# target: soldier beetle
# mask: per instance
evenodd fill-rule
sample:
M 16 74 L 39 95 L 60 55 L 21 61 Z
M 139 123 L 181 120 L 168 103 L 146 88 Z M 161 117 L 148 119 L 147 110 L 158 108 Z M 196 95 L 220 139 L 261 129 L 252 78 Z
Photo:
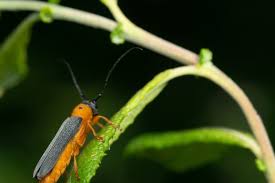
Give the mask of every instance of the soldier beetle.
M 137 47 L 133 47 L 120 56 L 117 61 L 113 64 L 106 77 L 104 86 L 102 90 L 95 99 L 89 101 L 84 94 L 79 86 L 71 68 L 69 64 L 65 62 L 67 66 L 73 81 L 75 87 L 80 95 L 82 102 L 75 107 L 72 112 L 71 116 L 64 121 L 53 139 L 43 154 L 36 166 L 33 173 L 33 177 L 39 180 L 40 183 L 56 183 L 60 177 L 64 172 L 73 157 L 73 168 L 76 176 L 79 180 L 77 161 L 76 158 L 80 152 L 80 148 L 84 145 L 87 135 L 91 132 L 96 140 L 103 142 L 103 137 L 98 136 L 93 126 L 97 125 L 102 128 L 105 127 L 98 121 L 102 119 L 113 127 L 117 129 L 118 127 L 110 120 L 107 117 L 99 115 L 97 107 L 97 103 L 98 99 L 102 96 L 106 87 L 111 74 L 116 66 L 124 56 L 134 49 L 142 49 Z

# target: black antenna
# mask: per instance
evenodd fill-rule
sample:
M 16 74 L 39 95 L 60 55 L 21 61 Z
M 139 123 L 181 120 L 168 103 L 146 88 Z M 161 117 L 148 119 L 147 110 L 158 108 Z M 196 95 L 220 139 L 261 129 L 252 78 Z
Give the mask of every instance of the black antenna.
M 69 71 L 73 81 L 74 85 L 76 88 L 80 96 L 83 101 L 87 100 L 87 97 L 85 96 L 77 82 L 76 78 L 69 63 L 68 62 L 64 60 L 64 62 L 68 68 Z
M 104 94 L 104 90 L 106 89 L 109 79 L 113 71 L 117 65 L 122 59 L 123 58 L 129 53 L 133 50 L 136 49 L 143 50 L 142 48 L 138 47 L 134 47 L 129 49 L 121 55 L 112 66 L 108 73 L 106 77 L 104 86 L 100 93 L 97 96 L 93 101 L 94 102 L 95 102 Z

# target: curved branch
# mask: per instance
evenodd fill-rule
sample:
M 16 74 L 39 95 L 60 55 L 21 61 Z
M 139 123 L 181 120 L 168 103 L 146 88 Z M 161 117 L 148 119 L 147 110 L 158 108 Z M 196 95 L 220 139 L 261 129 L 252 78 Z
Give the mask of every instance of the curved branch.
M 78 10 L 71 8 L 53 4 L 43 2 L 35 1 L 20 1 L 12 0 L 14 1 L 6 0 L 0 0 L 0 10 L 4 10 L 15 11 L 20 10 L 39 11 L 45 7 L 49 7 L 51 10 L 52 16 L 56 19 L 69 21 L 77 23 L 96 28 L 99 28 L 104 30 L 111 31 L 116 27 L 117 23 L 114 21 L 96 14 L 90 13 L 84 11 Z M 149 49 L 154 51 L 160 54 L 184 64 L 196 64 L 198 59 L 198 55 L 188 50 L 183 48 L 141 29 L 142 28 L 137 28 L 134 32 L 130 29 L 128 29 L 124 32 L 127 40 L 131 42 Z
M 211 64 L 204 66 L 202 66 L 201 69 L 193 69 L 191 74 L 193 74 L 204 77 L 212 81 L 218 85 L 226 91 L 238 104 L 242 110 L 255 137 L 261 149 L 261 159 L 264 161 L 267 168 L 267 178 L 270 183 L 275 183 L 275 165 L 274 152 L 270 141 L 262 120 L 255 109 L 253 105 L 249 99 L 245 94 L 241 88 L 230 78 L 221 71 L 218 68 Z M 182 75 L 182 73 L 186 73 L 186 68 L 178 68 L 176 72 L 173 73 L 176 75 Z M 173 77 L 175 76 L 170 76 Z

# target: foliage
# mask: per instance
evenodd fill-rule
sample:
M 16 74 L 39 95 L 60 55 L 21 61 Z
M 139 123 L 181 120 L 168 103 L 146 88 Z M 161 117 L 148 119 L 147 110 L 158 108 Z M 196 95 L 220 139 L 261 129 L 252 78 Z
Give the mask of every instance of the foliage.
M 33 24 L 38 20 L 37 14 L 32 14 L 25 19 L 6 39 L 2 45 L 0 49 L 0 97 L 6 89 L 11 88 L 15 86 L 26 76 L 27 70 L 27 47 L 29 43 Z
M 137 116 L 146 106 L 148 104 L 163 90 L 166 85 L 163 81 L 167 79 L 170 74 L 171 70 L 169 70 L 162 73 L 157 76 L 139 91 L 135 94 L 123 108 L 118 112 L 117 112 L 111 120 L 121 128 L 118 130 L 114 129 L 110 126 L 103 129 L 100 134 L 104 137 L 104 143 L 96 141 L 98 140 L 93 140 L 85 147 L 83 151 L 80 155 L 78 159 L 79 169 L 79 174 L 83 182 L 90 182 L 90 180 L 95 174 L 97 169 L 100 165 L 102 158 L 106 155 L 106 151 L 110 150 L 111 144 L 118 139 L 121 134 L 125 131 L 128 126 L 132 124 Z M 73 171 L 68 181 L 69 183 L 78 182 L 75 176 Z
M 131 156 L 142 157 L 153 160 L 176 172 L 181 172 L 198 167 L 219 159 L 223 156 L 225 151 L 233 147 L 239 147 L 248 149 L 258 157 L 260 150 L 256 142 L 251 135 L 240 132 L 235 130 L 223 128 L 201 128 L 197 129 L 187 130 L 182 131 L 170 132 L 154 133 L 144 134 L 131 140 L 126 149 L 126 155 Z
M 210 50 L 206 48 L 202 48 L 200 52 L 199 64 L 202 65 L 208 63 L 210 63 L 212 60 L 213 55 L 211 51 Z
M 124 33 L 122 28 L 122 24 L 120 22 L 112 32 L 111 31 L 110 38 L 112 43 L 119 45 L 119 44 L 123 44 L 125 42 Z

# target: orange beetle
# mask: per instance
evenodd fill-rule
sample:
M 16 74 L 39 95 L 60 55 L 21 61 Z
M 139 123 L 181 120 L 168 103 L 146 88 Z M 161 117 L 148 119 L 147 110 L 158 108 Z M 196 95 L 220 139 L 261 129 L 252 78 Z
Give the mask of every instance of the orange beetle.
M 79 153 L 81 147 L 84 145 L 87 135 L 91 132 L 96 139 L 103 142 L 103 137 L 97 135 L 95 129 L 92 127 L 97 124 L 101 127 L 104 127 L 99 121 L 101 118 L 111 125 L 116 128 L 116 126 L 107 118 L 98 114 L 96 103 L 97 100 L 101 95 L 94 100 L 90 101 L 86 99 L 77 83 L 70 66 L 66 63 L 69 69 L 73 79 L 75 85 L 80 94 L 83 101 L 78 105 L 74 109 L 70 117 L 65 120 L 59 129 L 54 138 L 42 156 L 35 168 L 33 173 L 33 177 L 38 179 L 42 183 L 55 183 L 64 172 L 70 161 L 73 156 L 74 160 L 74 170 L 77 178 L 79 178 L 76 157 Z

